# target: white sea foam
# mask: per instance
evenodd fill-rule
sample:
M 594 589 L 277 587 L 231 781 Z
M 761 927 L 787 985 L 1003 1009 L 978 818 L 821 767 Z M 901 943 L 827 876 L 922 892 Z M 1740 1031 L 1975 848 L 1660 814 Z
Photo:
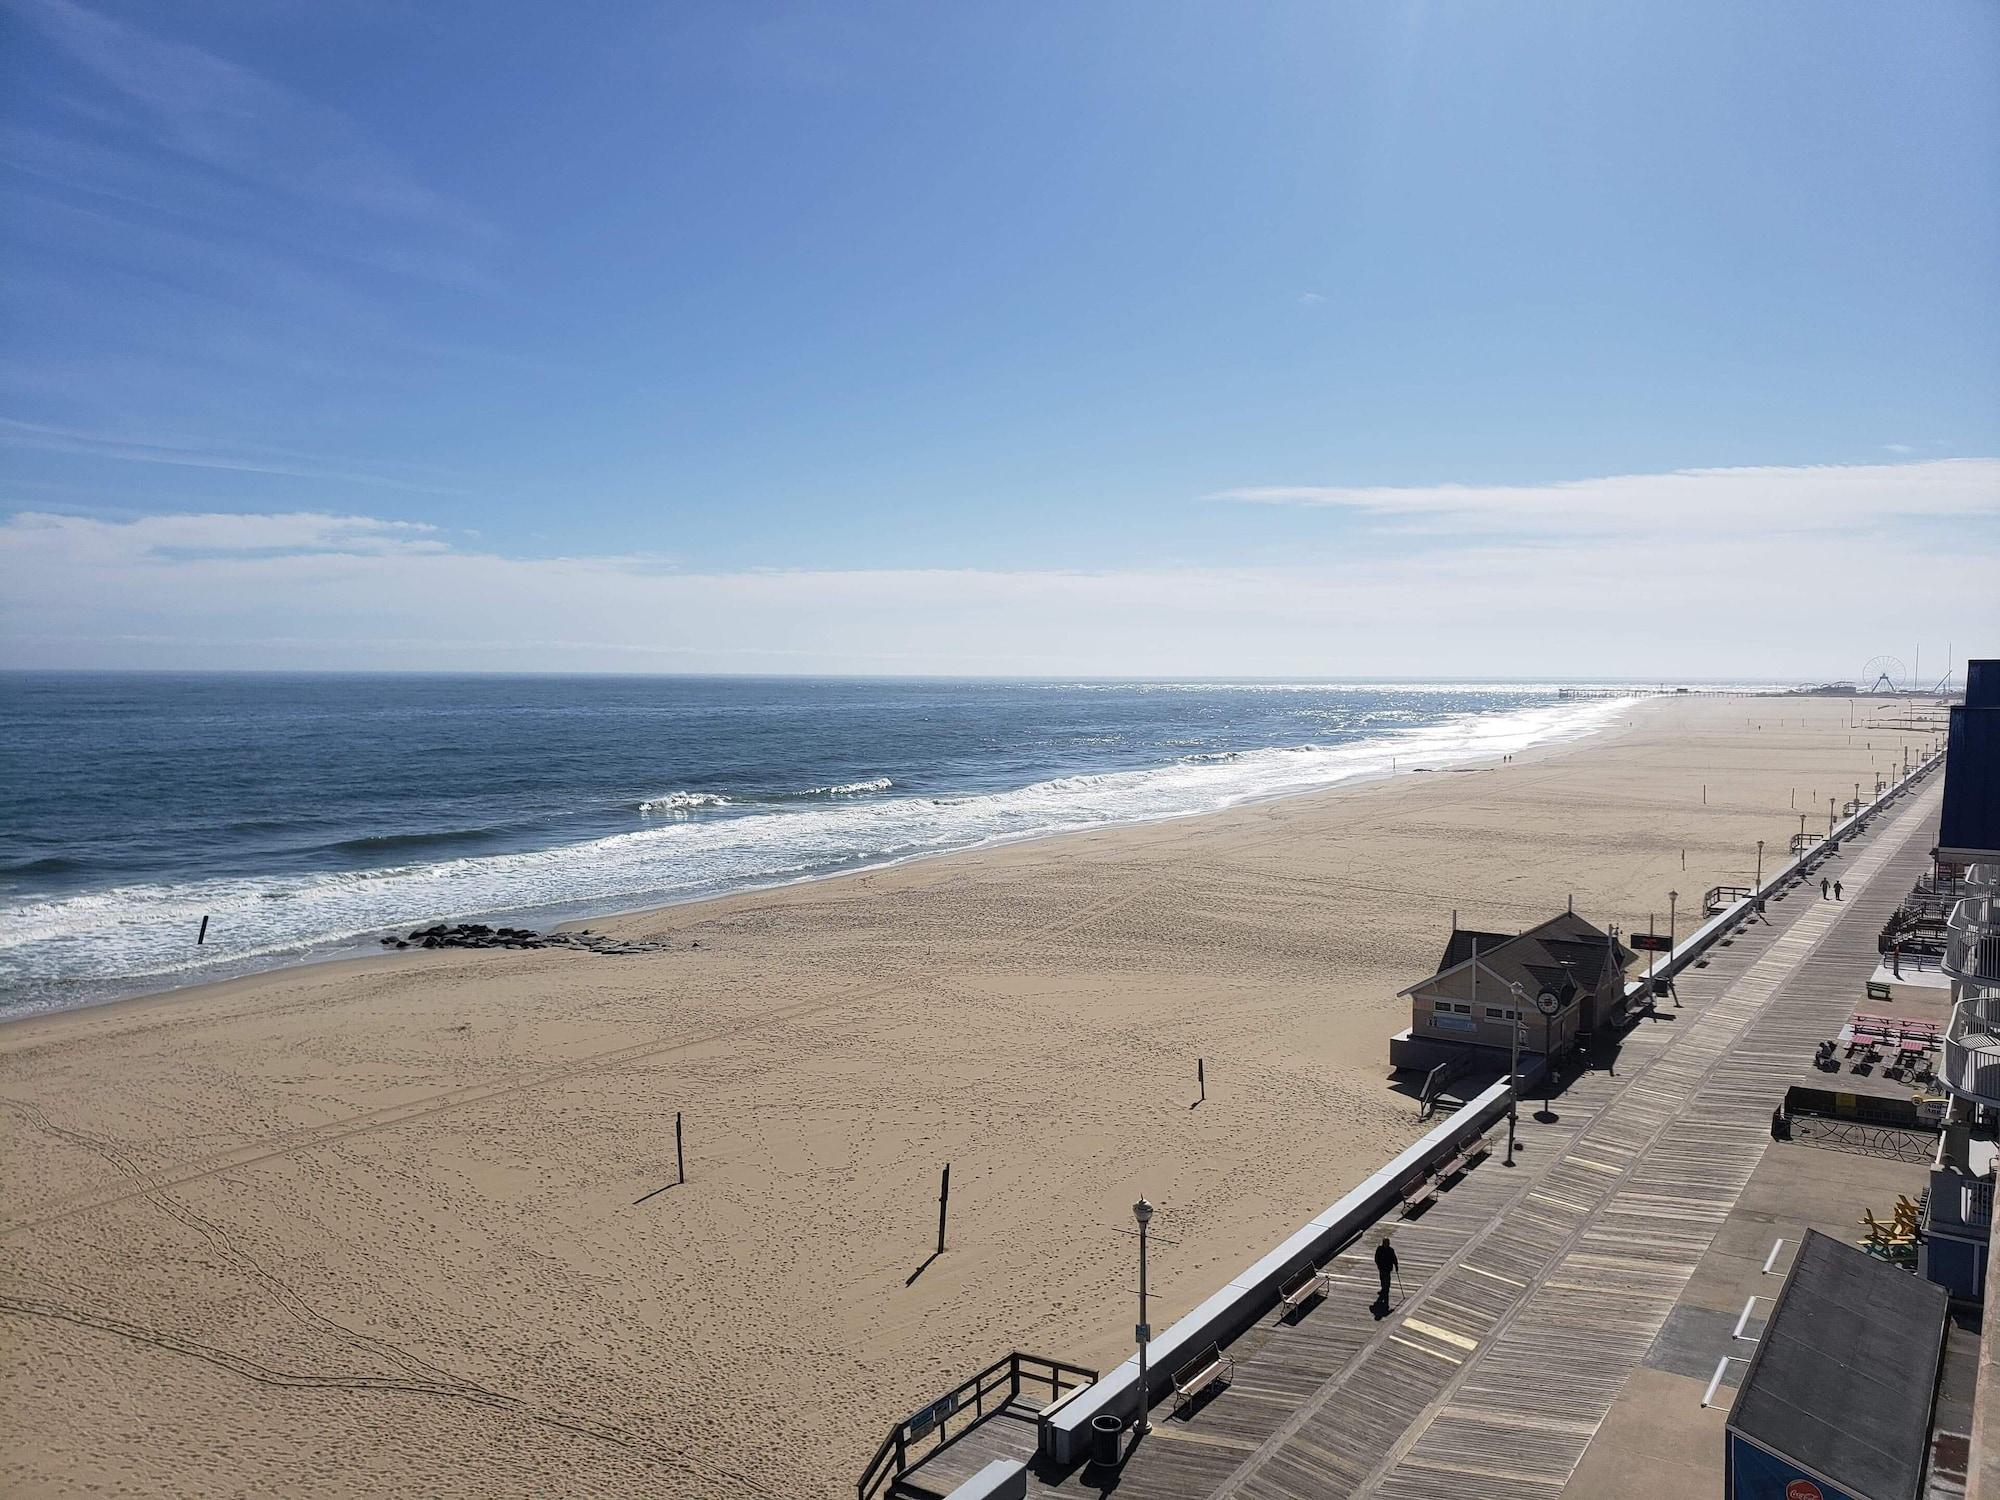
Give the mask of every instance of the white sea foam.
M 684 816 L 692 810 L 729 804 L 714 793 L 676 792 L 641 804 L 641 811 L 683 814 L 625 833 L 575 845 L 349 872 L 124 886 L 0 911 L 0 980 L 10 990 L 93 974 L 165 984 L 190 981 L 207 971 L 276 960 L 416 923 L 510 912 L 604 910 L 670 901 L 991 843 L 1123 823 L 1177 817 L 1329 786 L 1400 769 L 1449 767 L 1587 733 L 1626 709 L 1628 700 L 1564 701 L 1512 712 L 1466 714 L 1419 728 L 1391 729 L 1351 743 L 1194 756 L 1164 767 L 1062 777 L 996 793 L 947 798 L 860 795 L 889 790 L 886 778 L 818 789 L 828 795 L 778 806 L 736 803 L 726 819 Z M 190 938 L 205 913 L 211 918 L 207 944 L 196 950 Z
M 808 797 L 817 796 L 842 797 L 884 792 L 890 790 L 894 784 L 891 778 L 885 776 L 863 781 L 810 788 L 797 795 Z
M 730 799 L 716 794 L 678 791 L 665 796 L 641 801 L 637 805 L 637 810 L 643 814 L 681 814 L 707 807 L 720 807 L 730 805 Z

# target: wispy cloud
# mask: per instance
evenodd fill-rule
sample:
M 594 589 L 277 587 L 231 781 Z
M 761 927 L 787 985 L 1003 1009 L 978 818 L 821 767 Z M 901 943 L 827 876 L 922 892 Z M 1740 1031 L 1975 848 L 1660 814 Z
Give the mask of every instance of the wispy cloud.
M 1649 536 L 1755 523 L 1761 532 L 1826 532 L 1916 518 L 1990 515 L 2000 512 L 2000 460 L 1982 458 L 1874 465 L 1716 468 L 1562 481 L 1536 485 L 1325 486 L 1281 485 L 1234 488 L 1210 494 L 1205 499 L 1244 505 L 1334 508 L 1404 527 L 1564 537 Z
M 197 444 L 92 431 L 0 417 L 0 446 L 22 448 L 139 463 L 319 480 L 435 495 L 463 494 L 462 489 L 358 466 L 354 462 L 289 449 L 243 445 Z
M 486 354 L 456 347 L 437 328 L 462 328 L 463 296 L 489 297 L 501 284 L 492 267 L 502 239 L 480 214 L 426 182 L 343 113 L 252 67 L 171 37 L 169 14 L 141 24 L 70 0 L 7 0 L 18 64 L 8 126 L 0 129 L 0 210 L 12 223 L 6 300 L 12 346 L 0 372 L 11 418 L 0 444 L 38 453 L 356 484 L 420 493 L 445 491 L 427 476 L 395 473 L 388 466 L 285 454 L 333 412 L 353 431 L 436 385 L 442 369 Z M 175 435 L 166 442 L 132 434 L 142 427 Z
M 16 0 L 16 9 L 60 49 L 134 111 L 154 144 L 201 166 L 284 193 L 332 201 L 378 215 L 479 233 L 486 227 L 466 209 L 414 179 L 338 110 L 308 99 L 258 73 L 186 43 L 164 39 L 67 0 Z

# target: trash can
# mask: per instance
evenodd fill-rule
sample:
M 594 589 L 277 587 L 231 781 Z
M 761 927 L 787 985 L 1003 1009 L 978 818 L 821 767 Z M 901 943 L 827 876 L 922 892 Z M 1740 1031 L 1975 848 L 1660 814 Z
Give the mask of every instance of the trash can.
M 1115 1467 L 1119 1458 L 1120 1437 L 1124 1425 L 1119 1417 L 1106 1413 L 1101 1413 L 1091 1418 L 1092 1446 L 1092 1462 L 1101 1467 Z

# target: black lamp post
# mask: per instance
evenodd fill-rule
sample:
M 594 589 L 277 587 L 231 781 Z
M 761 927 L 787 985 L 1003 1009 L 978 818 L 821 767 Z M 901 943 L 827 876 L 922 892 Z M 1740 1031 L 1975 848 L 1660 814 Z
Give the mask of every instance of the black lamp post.
M 1139 1237 L 1139 1320 L 1135 1329 L 1138 1357 L 1138 1409 L 1135 1420 L 1135 1433 L 1142 1435 L 1150 1432 L 1148 1377 L 1148 1360 L 1150 1329 L 1147 1319 L 1147 1232 L 1154 1207 L 1143 1197 L 1132 1206 Z

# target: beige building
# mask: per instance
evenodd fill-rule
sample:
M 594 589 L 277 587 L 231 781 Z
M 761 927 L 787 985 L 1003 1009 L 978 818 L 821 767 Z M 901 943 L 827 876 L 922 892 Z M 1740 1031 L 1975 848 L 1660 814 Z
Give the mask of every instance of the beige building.
M 1469 1047 L 1491 1049 L 1504 1067 L 1514 1025 L 1525 1022 L 1519 1045 L 1523 1054 L 1562 1053 L 1622 1024 L 1625 1018 L 1625 972 L 1634 955 L 1612 934 L 1567 911 L 1517 935 L 1454 929 L 1434 974 L 1398 993 L 1412 1000 L 1412 1027 L 1391 1041 L 1391 1066 L 1427 1069 Z M 1551 996 L 1547 1017 L 1537 1001 Z

